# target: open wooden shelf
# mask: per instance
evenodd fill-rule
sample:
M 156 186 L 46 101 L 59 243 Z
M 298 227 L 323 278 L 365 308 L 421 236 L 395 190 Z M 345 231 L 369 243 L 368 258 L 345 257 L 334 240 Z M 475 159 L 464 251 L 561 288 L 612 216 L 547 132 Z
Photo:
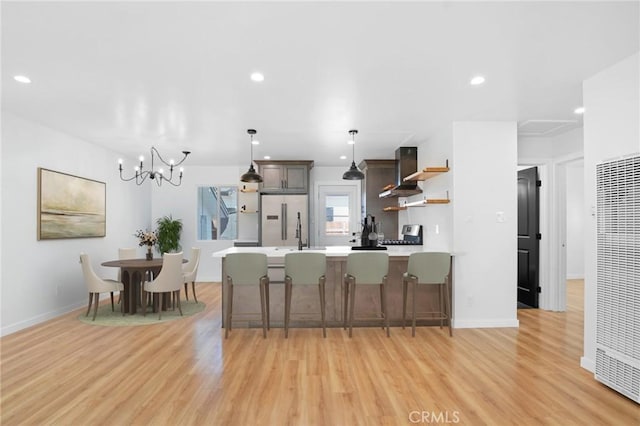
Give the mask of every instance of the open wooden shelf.
M 427 167 L 422 170 L 403 178 L 403 181 L 423 181 L 447 172 L 449 171 L 449 166 L 443 167 Z
M 407 208 L 403 206 L 389 206 L 384 208 L 383 207 L 383 211 L 399 211 L 406 210 Z
M 449 199 L 423 199 L 425 200 L 415 201 L 417 202 L 406 203 L 403 207 L 407 208 L 408 207 L 422 207 L 429 204 L 447 204 L 451 203 Z

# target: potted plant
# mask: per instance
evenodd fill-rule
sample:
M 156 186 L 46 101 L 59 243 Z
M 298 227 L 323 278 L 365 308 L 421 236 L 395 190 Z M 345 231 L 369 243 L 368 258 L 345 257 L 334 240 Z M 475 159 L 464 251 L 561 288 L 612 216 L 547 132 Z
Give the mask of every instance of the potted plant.
M 171 215 L 157 219 L 157 236 L 158 240 L 157 244 L 160 254 L 179 251 L 181 248 L 180 243 L 180 239 L 182 228 L 182 224 L 181 220 L 177 219 L 174 220 Z

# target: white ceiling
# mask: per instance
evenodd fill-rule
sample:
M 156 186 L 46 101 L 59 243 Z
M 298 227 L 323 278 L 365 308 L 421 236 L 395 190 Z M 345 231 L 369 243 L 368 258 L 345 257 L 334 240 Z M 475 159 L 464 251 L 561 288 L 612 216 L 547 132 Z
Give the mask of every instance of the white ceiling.
M 271 154 L 272 159 L 312 159 L 319 165 L 347 166 L 351 159 L 348 129 L 358 129 L 355 158 L 392 158 L 396 146 L 421 144 L 455 120 L 579 120 L 572 111 L 582 104 L 582 81 L 639 50 L 639 2 L 410 2 L 406 3 L 378 2 L 207 2 L 31 3 L 6 1 L 2 3 L 2 109 L 136 158 L 156 145 L 163 155 L 177 157 L 184 148 L 193 152 L 185 166 L 242 164 L 250 162 L 248 128 L 256 128 L 261 144 L 254 149 L 255 160 Z M 470 86 L 468 80 L 479 73 L 488 79 L 482 87 Z M 12 80 L 17 73 L 29 76 L 33 82 L 27 86 Z M 248 75 L 257 70 L 266 75 L 263 83 L 252 82 Z

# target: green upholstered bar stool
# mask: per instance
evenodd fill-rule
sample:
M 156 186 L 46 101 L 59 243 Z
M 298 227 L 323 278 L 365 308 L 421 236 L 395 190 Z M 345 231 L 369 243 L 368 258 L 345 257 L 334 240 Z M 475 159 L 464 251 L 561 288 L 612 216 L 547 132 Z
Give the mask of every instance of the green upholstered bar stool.
M 410 282 L 412 286 L 412 336 L 415 336 L 416 314 L 416 292 L 418 285 L 437 285 L 439 289 L 439 310 L 435 312 L 422 312 L 419 314 L 430 314 L 429 319 L 440 319 L 440 326 L 442 329 L 443 320 L 448 320 L 450 336 L 452 336 L 451 317 L 451 308 L 449 288 L 449 276 L 451 264 L 451 257 L 450 253 L 440 252 L 419 252 L 410 254 L 407 271 L 403 276 L 403 329 L 406 321 L 406 310 L 408 287 Z M 432 315 L 437 313 L 437 317 Z
M 288 338 L 288 333 L 291 310 L 292 289 L 294 285 L 318 285 L 320 301 L 321 320 L 323 331 L 323 337 L 326 337 L 325 314 L 325 287 L 326 257 L 324 253 L 302 252 L 293 252 L 285 254 L 285 317 L 284 321 L 285 331 L 285 338 Z
M 225 323 L 225 338 L 227 338 L 232 326 L 233 294 L 233 289 L 235 285 L 252 286 L 250 285 L 259 286 L 260 290 L 261 311 L 262 319 L 263 337 L 266 338 L 267 331 L 269 328 L 269 283 L 267 258 L 266 254 L 258 253 L 234 253 L 226 255 L 224 262 L 224 271 L 226 278 L 227 286 L 227 307 Z
M 347 255 L 347 271 L 344 277 L 344 327 L 346 330 L 347 318 L 347 302 L 350 306 L 349 313 L 349 337 L 352 337 L 352 328 L 354 317 L 355 301 L 356 285 L 379 285 L 380 291 L 380 295 L 381 317 L 376 319 L 381 319 L 387 331 L 387 336 L 390 336 L 388 316 L 386 310 L 387 300 L 387 292 L 386 285 L 389 261 L 387 253 L 379 252 L 358 252 Z

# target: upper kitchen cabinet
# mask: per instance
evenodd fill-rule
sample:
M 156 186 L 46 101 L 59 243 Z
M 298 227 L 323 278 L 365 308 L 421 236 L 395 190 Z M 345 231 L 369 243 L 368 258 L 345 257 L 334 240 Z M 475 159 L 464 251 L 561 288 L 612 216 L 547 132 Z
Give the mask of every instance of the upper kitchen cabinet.
M 309 181 L 309 172 L 313 165 L 313 161 L 274 161 L 256 160 L 255 162 L 259 168 L 259 173 L 262 177 L 263 181 L 260 185 L 260 193 L 291 193 L 304 194 L 308 193 Z
M 398 237 L 398 213 L 384 209 L 397 204 L 397 199 L 387 198 L 380 198 L 379 193 L 385 185 L 396 180 L 397 164 L 396 160 L 362 160 L 359 165 L 360 170 L 364 173 L 365 177 L 362 182 L 362 187 L 361 189 L 363 213 L 375 216 L 377 222 L 382 224 L 382 229 L 386 238 L 395 239 Z

